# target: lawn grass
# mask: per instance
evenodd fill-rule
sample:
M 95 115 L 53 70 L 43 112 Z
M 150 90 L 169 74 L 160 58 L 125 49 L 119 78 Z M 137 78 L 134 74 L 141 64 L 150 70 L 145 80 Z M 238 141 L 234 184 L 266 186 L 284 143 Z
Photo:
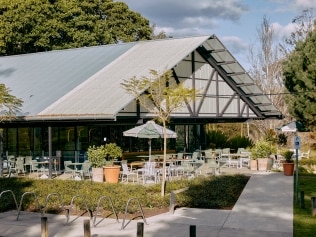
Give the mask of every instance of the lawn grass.
M 301 202 L 296 203 L 294 199 L 294 222 L 293 224 L 294 230 L 293 237 L 312 237 L 316 236 L 316 217 L 312 217 L 312 212 L 311 197 L 316 197 L 316 175 L 308 174 L 300 174 L 298 180 L 299 185 L 298 188 L 298 195 L 300 198 L 301 191 L 304 191 L 304 200 L 305 208 L 301 208 Z M 295 186 L 294 189 L 295 191 Z

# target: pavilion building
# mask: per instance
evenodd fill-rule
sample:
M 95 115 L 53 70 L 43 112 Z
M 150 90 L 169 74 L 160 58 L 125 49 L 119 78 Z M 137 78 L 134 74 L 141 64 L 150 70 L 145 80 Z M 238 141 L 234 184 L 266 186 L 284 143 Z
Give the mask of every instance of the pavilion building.
M 84 159 L 84 155 L 90 145 L 99 145 L 105 142 L 115 142 L 122 147 L 124 151 L 148 150 L 147 140 L 122 136 L 124 131 L 156 117 L 137 103 L 133 97 L 123 89 L 120 83 L 133 77 L 145 77 L 150 75 L 150 70 L 155 70 L 162 73 L 170 69 L 173 74 L 172 80 L 190 87 L 195 88 L 198 92 L 194 101 L 188 104 L 186 108 L 174 112 L 171 117 L 169 128 L 177 132 L 177 139 L 168 139 L 168 148 L 176 150 L 192 150 L 205 147 L 205 125 L 209 123 L 226 122 L 244 122 L 251 119 L 281 119 L 282 115 L 244 69 L 216 36 L 212 35 L 195 37 L 165 39 L 70 49 L 11 56 L 0 57 L 0 82 L 10 88 L 11 94 L 23 100 L 23 106 L 14 121 L 2 121 L 4 155 L 24 155 L 41 156 L 54 155 L 60 150 L 64 159 Z M 155 138 L 152 142 L 152 149 L 162 149 L 162 141 Z

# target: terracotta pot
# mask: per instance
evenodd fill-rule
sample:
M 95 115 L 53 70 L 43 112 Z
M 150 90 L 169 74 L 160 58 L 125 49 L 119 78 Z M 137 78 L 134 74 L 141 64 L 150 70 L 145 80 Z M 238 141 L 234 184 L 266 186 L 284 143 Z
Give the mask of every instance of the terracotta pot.
M 250 162 L 250 170 L 257 170 L 258 168 L 257 160 L 255 160 L 251 159 Z
M 103 168 L 92 168 L 92 181 L 97 182 L 102 182 L 104 181 Z
M 103 169 L 104 176 L 105 180 L 105 182 L 110 183 L 118 183 L 119 178 L 120 170 L 121 167 L 117 165 L 112 165 L 114 166 L 104 166 Z
M 283 163 L 283 169 L 284 175 L 289 176 L 293 176 L 294 168 L 294 162 L 290 163 Z

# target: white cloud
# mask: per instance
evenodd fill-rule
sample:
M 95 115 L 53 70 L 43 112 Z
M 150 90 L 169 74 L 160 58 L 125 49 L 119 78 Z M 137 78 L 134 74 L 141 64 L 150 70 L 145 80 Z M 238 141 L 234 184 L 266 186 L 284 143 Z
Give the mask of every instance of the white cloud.
M 308 8 L 314 8 L 316 5 L 316 0 L 295 0 L 294 3 L 295 6 L 301 8 L 301 9 Z
M 225 37 L 221 37 L 220 39 L 233 55 L 236 54 L 242 53 L 249 49 L 249 44 L 242 39 L 238 37 L 234 36 L 223 36 Z
M 296 28 L 295 30 L 296 25 L 294 23 L 290 23 L 284 26 L 276 22 L 271 24 L 274 30 L 275 34 L 275 36 L 278 38 L 275 40 L 281 40 L 285 38 L 289 37 L 292 32 L 295 32 Z
M 277 5 L 277 9 L 274 10 L 281 12 L 290 11 L 298 12 L 309 8 L 315 8 L 316 6 L 316 0 L 286 0 L 288 1 L 282 0 L 269 0 L 270 2 L 278 4 Z
M 177 36 L 182 35 L 184 31 L 199 33 L 204 32 L 210 32 L 218 26 L 218 21 L 223 20 L 234 22 L 238 21 L 243 14 L 248 10 L 247 7 L 242 0 L 224 0 L 226 1 L 218 0 L 190 0 L 192 1 L 184 0 L 128 0 L 124 0 L 132 10 L 140 12 L 145 17 L 158 26 L 163 29 L 169 29 L 171 28 L 176 29 L 173 36 Z M 197 30 L 196 28 L 201 28 L 201 30 Z

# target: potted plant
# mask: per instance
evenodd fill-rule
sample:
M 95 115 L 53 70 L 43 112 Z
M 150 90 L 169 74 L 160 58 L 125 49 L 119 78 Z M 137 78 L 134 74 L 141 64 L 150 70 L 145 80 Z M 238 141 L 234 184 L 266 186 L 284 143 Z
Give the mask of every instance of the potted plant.
M 265 140 L 266 139 L 259 139 L 252 148 L 251 151 L 252 157 L 253 159 L 257 159 L 258 165 L 258 170 L 265 171 L 271 170 L 273 163 L 273 158 L 271 158 L 271 155 L 275 153 L 276 153 L 276 146 L 270 142 Z
M 92 167 L 92 180 L 98 182 L 103 182 L 104 178 L 106 182 L 117 183 L 119 178 L 120 166 L 116 166 L 113 164 L 113 160 L 122 156 L 122 149 L 115 143 L 107 143 L 109 144 L 98 146 L 90 146 L 88 149 L 87 155 Z M 114 179 L 110 177 L 107 177 L 107 174 L 110 174 L 114 169 L 115 175 Z
M 105 164 L 106 151 L 104 145 L 98 146 L 93 145 L 88 148 L 88 152 L 87 153 L 88 159 L 91 164 L 92 170 L 92 181 L 99 182 L 104 182 L 103 167 Z
M 103 170 L 105 181 L 109 183 L 118 183 L 120 171 L 121 166 L 117 165 L 114 165 L 113 160 L 119 158 L 122 156 L 122 149 L 115 143 L 109 143 L 104 146 L 106 160 L 105 158 L 105 165 L 103 166 Z
M 289 176 L 293 176 L 294 169 L 294 165 L 293 156 L 294 152 L 290 150 L 286 150 L 284 151 L 283 151 L 281 155 L 284 157 L 283 168 L 284 175 Z

